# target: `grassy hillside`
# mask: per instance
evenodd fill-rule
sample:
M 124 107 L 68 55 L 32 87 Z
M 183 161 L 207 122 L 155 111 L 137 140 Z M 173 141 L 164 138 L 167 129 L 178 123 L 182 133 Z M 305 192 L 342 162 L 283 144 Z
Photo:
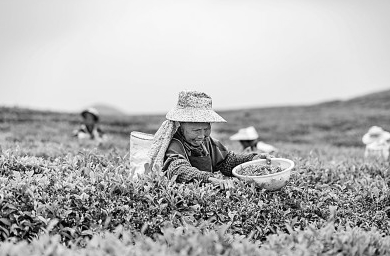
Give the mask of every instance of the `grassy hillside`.
M 354 98 L 345 102 L 346 104 L 368 108 L 383 109 L 390 109 L 390 90 L 385 90 L 387 91 L 382 91 L 366 95 L 359 97 Z
M 318 145 L 319 144 L 330 144 L 336 146 L 347 146 L 362 147 L 361 138 L 371 125 L 380 125 L 385 129 L 390 130 L 390 105 L 390 90 L 345 101 L 337 101 L 308 106 L 281 107 L 237 110 L 229 111 L 218 111 L 229 123 L 213 124 L 213 136 L 219 139 L 229 146 L 236 147 L 235 143 L 228 140 L 229 136 L 233 134 L 240 128 L 252 125 L 256 128 L 262 140 L 277 145 L 282 148 L 285 143 Z M 78 114 L 35 111 L 25 109 L 2 107 L 0 111 L 0 142 L 4 147 L 9 141 L 14 142 L 20 141 L 24 143 L 28 141 L 59 142 L 66 138 L 70 138 L 71 131 L 82 121 Z M 164 115 L 137 115 L 135 116 L 102 116 L 101 121 L 101 127 L 111 136 L 113 143 L 107 147 L 117 147 L 124 151 L 128 144 L 128 139 L 131 131 L 140 131 L 148 133 L 154 133 L 165 119 Z
M 229 134 L 244 126 L 248 126 L 252 125 L 256 127 L 260 135 L 264 140 L 277 143 L 289 142 L 298 143 L 321 144 L 321 143 L 330 144 L 338 146 L 361 146 L 361 137 L 371 126 L 376 125 L 382 126 L 386 130 L 390 130 L 390 92 L 390 90 L 356 98 L 346 101 L 334 101 L 308 106 L 281 107 L 238 110 L 220 113 L 229 121 L 228 125 L 218 126 L 219 130 L 224 133 Z
M 96 103 L 98 104 L 93 104 L 91 107 L 95 108 L 99 113 L 100 115 L 107 116 L 116 116 L 120 117 L 121 116 L 125 116 L 126 114 L 122 111 L 118 109 L 115 107 L 105 104 L 100 104 Z
M 388 100 L 379 93 L 380 98 L 370 95 L 366 98 L 340 102 L 331 102 L 310 106 L 251 109 L 219 112 L 228 120 L 228 124 L 216 124 L 213 128 L 213 135 L 225 143 L 229 148 L 238 151 L 240 147 L 237 142 L 228 141 L 228 137 L 242 127 L 254 125 L 263 139 L 276 145 L 280 150 L 278 156 L 292 159 L 296 165 L 287 186 L 276 192 L 263 191 L 251 183 L 235 180 L 235 188 L 230 191 L 223 191 L 209 184 L 179 184 L 155 173 L 135 181 L 129 175 L 129 133 L 134 130 L 154 133 L 164 119 L 164 115 L 148 116 L 102 117 L 101 127 L 110 135 L 109 143 L 98 145 L 91 141 L 80 142 L 71 137 L 72 130 L 78 127 L 81 120 L 77 114 L 46 112 L 15 108 L 0 108 L 0 255 L 234 255 L 390 255 L 390 192 L 390 167 L 388 162 L 370 161 L 363 159 L 363 148 L 361 137 L 371 125 L 379 125 L 389 130 L 390 113 L 377 102 Z M 360 106 L 357 101 L 372 102 L 376 103 Z

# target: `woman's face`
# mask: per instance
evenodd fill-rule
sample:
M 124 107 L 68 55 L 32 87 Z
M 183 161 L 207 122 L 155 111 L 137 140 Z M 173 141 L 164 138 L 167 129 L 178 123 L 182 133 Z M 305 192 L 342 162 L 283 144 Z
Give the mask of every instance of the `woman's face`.
M 182 132 L 187 142 L 194 146 L 200 146 L 202 142 L 205 138 L 206 137 L 210 136 L 211 130 L 211 124 L 209 123 L 201 123 L 183 122 L 185 123 L 180 123 L 180 126 L 182 130 Z

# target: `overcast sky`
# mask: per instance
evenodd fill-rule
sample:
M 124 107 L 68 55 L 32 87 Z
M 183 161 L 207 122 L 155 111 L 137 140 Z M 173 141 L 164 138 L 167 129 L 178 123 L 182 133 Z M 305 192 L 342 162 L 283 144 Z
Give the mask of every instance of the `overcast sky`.
M 337 99 L 345 99 L 390 88 L 390 0 L 284 0 L 210 0 L 178 1 L 118 0 L 0 0 L 0 105 L 64 111 L 77 111 L 94 103 L 107 103 L 129 113 L 165 113 L 176 104 L 178 92 L 185 89 L 201 90 L 212 96 L 214 109 L 232 109 L 262 106 L 308 104 Z

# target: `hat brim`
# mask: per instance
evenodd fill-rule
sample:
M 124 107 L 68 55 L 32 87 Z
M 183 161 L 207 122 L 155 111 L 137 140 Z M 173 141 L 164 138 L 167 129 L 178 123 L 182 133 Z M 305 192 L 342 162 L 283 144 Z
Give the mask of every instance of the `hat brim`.
M 232 135 L 230 138 L 230 140 L 254 140 L 258 139 L 258 136 L 250 136 L 242 134 L 237 133 L 237 134 Z
M 82 117 L 85 118 L 86 118 L 86 115 L 87 113 L 92 115 L 93 116 L 95 121 L 98 121 L 99 119 L 100 118 L 93 113 L 88 111 L 83 111 L 81 114 Z
M 382 133 L 381 140 L 386 141 L 390 140 L 390 133 L 386 131 L 385 131 Z
M 172 109 L 166 114 L 166 118 L 169 120 L 181 122 L 199 122 L 218 123 L 222 123 L 227 122 L 226 120 L 219 115 L 214 111 L 209 109 L 189 108 L 178 108 L 176 107 Z
M 368 133 L 364 134 L 362 138 L 362 142 L 365 144 L 370 144 L 375 141 L 382 140 L 388 140 L 386 139 L 390 138 L 390 134 L 385 134 L 388 132 L 383 132 L 383 133 L 378 136 L 379 137 L 374 137 L 374 138 Z
M 375 140 L 371 137 L 370 138 L 370 134 L 364 134 L 362 138 L 362 142 L 365 144 L 369 144 Z

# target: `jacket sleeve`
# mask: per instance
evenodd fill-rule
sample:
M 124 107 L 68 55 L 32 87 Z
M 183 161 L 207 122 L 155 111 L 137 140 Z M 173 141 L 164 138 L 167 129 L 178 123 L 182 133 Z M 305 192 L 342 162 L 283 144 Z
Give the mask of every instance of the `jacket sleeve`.
M 165 159 L 163 167 L 163 171 L 165 171 L 168 178 L 170 179 L 176 175 L 176 182 L 188 182 L 196 180 L 203 182 L 208 182 L 208 178 L 213 176 L 213 174 L 208 172 L 202 171 L 192 166 L 186 156 L 184 149 L 179 142 L 172 140 L 172 141 L 167 150 L 165 154 Z
M 224 160 L 219 163 L 216 167 L 216 170 L 221 172 L 223 175 L 231 177 L 233 176 L 232 172 L 233 168 L 240 164 L 247 162 L 252 160 L 255 155 L 257 155 L 257 153 L 242 154 L 237 154 L 230 150 Z
M 172 160 L 166 170 L 166 174 L 169 179 L 176 175 L 176 181 L 179 182 L 188 182 L 196 180 L 198 180 L 202 182 L 208 182 L 208 178 L 213 176 L 213 174 L 208 172 L 198 170 L 197 168 L 191 166 L 189 162 L 185 159 L 178 158 Z

